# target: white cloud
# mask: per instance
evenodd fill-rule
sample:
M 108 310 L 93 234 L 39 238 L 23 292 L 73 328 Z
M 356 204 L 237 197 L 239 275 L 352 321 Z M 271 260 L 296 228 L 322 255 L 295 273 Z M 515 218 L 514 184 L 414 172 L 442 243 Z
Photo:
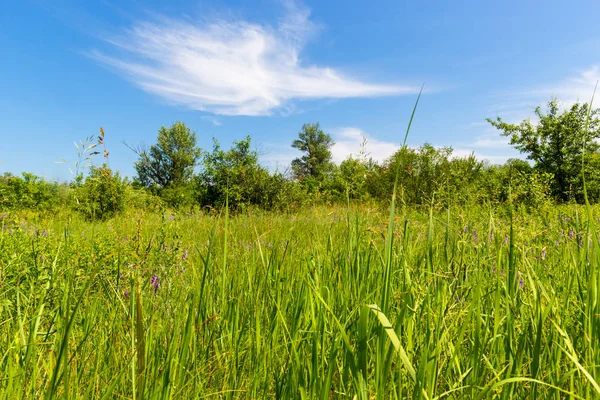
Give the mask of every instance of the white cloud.
M 500 148 L 510 148 L 510 143 L 509 145 L 510 140 L 506 137 L 501 136 L 498 132 L 494 130 L 493 132 L 484 133 L 484 134 L 477 136 L 473 142 L 469 144 L 470 147 L 477 148 L 491 148 L 495 149 Z
M 94 58 L 124 74 L 137 86 L 170 102 L 221 115 L 268 115 L 274 112 L 293 108 L 293 101 L 329 98 L 367 97 L 415 93 L 418 88 L 408 86 L 366 83 L 346 76 L 335 69 L 303 63 L 300 56 L 306 41 L 314 35 L 316 27 L 309 19 L 310 11 L 290 0 L 285 2 L 286 16 L 281 19 L 276 27 L 238 20 L 213 19 L 192 23 L 187 20 L 159 18 L 152 22 L 138 22 L 119 36 L 106 40 L 115 47 L 112 54 L 95 51 L 89 54 Z
M 379 140 L 369 135 L 360 129 L 353 127 L 343 127 L 332 130 L 332 136 L 335 142 L 332 148 L 332 155 L 333 161 L 339 164 L 351 155 L 357 158 L 360 154 L 363 140 L 366 139 L 365 151 L 367 156 L 378 162 L 382 162 L 390 156 L 400 148 L 399 144 Z
M 215 126 L 221 126 L 222 124 L 222 123 L 218 118 L 211 116 L 202 116 L 201 119 L 202 119 L 209 122 Z
M 332 147 L 332 159 L 337 165 L 350 156 L 356 157 L 360 156 L 361 148 L 364 137 L 366 140 L 366 156 L 380 163 L 390 156 L 401 147 L 397 144 L 376 139 L 359 128 L 353 127 L 341 127 L 328 130 L 336 143 Z M 260 160 L 262 164 L 273 170 L 285 171 L 290 165 L 292 160 L 303 155 L 300 151 L 294 149 L 289 145 L 271 144 L 265 147 L 265 153 L 261 155 Z
M 574 76 L 569 77 L 559 83 L 541 86 L 528 92 L 532 95 L 543 96 L 547 101 L 550 96 L 557 96 L 558 100 L 565 105 L 570 105 L 576 102 L 589 102 L 594 92 L 595 85 L 600 79 L 600 66 L 596 65 L 581 72 Z
M 472 154 L 480 161 L 486 160 L 493 164 L 502 164 L 506 162 L 509 158 L 517 158 L 518 156 L 514 154 L 509 154 L 512 152 L 508 151 L 503 154 L 490 154 L 489 152 L 485 152 L 477 151 L 471 148 L 453 148 L 452 157 L 455 158 L 462 158 L 470 156 Z

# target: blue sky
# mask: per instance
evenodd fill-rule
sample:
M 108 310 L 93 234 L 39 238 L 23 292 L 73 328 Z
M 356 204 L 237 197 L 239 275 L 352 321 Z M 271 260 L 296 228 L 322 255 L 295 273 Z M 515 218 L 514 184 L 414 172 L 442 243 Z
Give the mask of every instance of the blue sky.
M 67 166 L 54 163 L 63 157 L 72 165 L 77 156 L 73 143 L 104 129 L 112 167 L 131 177 L 136 156 L 122 142 L 134 145 L 154 143 L 158 128 L 181 120 L 197 132 L 200 148 L 211 149 L 214 136 L 225 146 L 250 134 L 265 166 L 282 169 L 298 154 L 289 146 L 305 122 L 318 122 L 337 141 L 332 153 L 336 162 L 359 151 L 363 136 L 368 139 L 367 150 L 374 159 L 383 160 L 399 146 L 420 85 L 426 85 L 409 140 L 411 147 L 427 142 L 437 146 L 452 146 L 458 156 L 471 153 L 496 163 L 518 155 L 484 120 L 499 115 L 514 123 L 532 115 L 533 108 L 556 96 L 563 102 L 588 101 L 600 74 L 600 1 L 523 1 L 400 2 L 260 0 L 248 1 L 180 1 L 176 2 L 127 0 L 73 1 L 11 1 L 0 2 L 0 165 L 0 173 L 29 171 L 49 179 L 67 180 L 70 176 Z

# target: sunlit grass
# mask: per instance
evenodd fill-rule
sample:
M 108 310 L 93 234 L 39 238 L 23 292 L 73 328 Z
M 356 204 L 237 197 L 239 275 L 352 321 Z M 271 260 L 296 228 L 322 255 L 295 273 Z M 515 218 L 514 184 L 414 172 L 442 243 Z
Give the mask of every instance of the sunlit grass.
M 596 210 L 567 206 L 514 214 L 512 239 L 509 213 L 499 209 L 481 208 L 421 211 L 401 207 L 395 214 L 393 231 L 388 232 L 390 218 L 386 210 L 359 208 L 315 208 L 292 214 L 219 215 L 130 214 L 104 223 L 90 223 L 67 214 L 47 215 L 8 213 L 0 223 L 0 391 L 5 398 L 375 398 L 592 398 L 598 396 L 600 316 L 598 308 L 598 246 Z

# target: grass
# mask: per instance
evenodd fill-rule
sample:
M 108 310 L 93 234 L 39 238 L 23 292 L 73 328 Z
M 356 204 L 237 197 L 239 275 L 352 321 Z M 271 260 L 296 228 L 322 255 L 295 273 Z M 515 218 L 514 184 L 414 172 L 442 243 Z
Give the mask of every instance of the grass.
M 90 223 L 68 214 L 8 213 L 0 221 L 0 392 L 3 398 L 127 398 L 131 399 L 178 398 L 304 398 L 309 399 L 434 398 L 591 398 L 600 396 L 600 316 L 598 293 L 598 246 L 596 208 L 564 206 L 513 214 L 487 207 L 443 210 L 400 209 L 390 217 L 386 210 L 362 207 L 311 208 L 294 214 L 203 215 L 132 213 L 107 222 Z

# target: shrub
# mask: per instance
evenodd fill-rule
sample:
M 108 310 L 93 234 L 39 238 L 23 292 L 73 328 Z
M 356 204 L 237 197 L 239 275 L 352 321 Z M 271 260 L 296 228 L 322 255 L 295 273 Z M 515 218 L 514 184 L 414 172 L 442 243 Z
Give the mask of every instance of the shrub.
M 91 167 L 90 172 L 83 184 L 75 187 L 75 198 L 77 210 L 90 219 L 104 219 L 112 217 L 117 213 L 123 211 L 125 207 L 125 197 L 127 185 L 126 181 L 120 177 L 119 172 L 115 173 L 105 164 L 101 167 Z

